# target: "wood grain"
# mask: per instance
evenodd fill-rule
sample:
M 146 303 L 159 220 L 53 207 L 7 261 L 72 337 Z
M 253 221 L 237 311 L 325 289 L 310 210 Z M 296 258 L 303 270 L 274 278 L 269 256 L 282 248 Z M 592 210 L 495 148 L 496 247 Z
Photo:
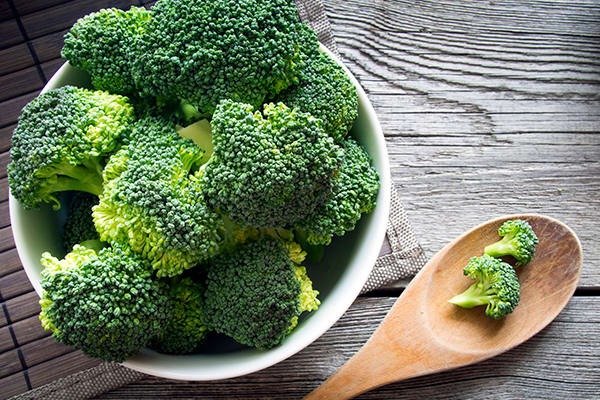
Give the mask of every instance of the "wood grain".
M 597 297 L 574 297 L 565 309 L 554 322 L 531 340 L 507 353 L 475 365 L 430 376 L 417 378 L 390 385 L 358 397 L 362 399 L 462 399 L 466 398 L 489 399 L 537 398 L 554 399 L 564 399 L 566 395 L 580 398 L 597 398 L 600 394 L 600 387 L 596 384 L 600 378 L 600 371 L 597 367 L 600 356 L 600 331 L 592 328 L 600 322 L 599 314 L 592 309 L 600 305 Z M 333 373 L 364 344 L 394 303 L 397 298 L 359 298 L 342 318 L 325 334 L 308 348 L 287 360 L 266 370 L 247 376 L 224 381 L 202 383 L 172 381 L 149 377 L 141 381 L 99 396 L 98 399 L 151 398 L 188 398 L 192 394 L 199 398 L 222 399 L 298 399 L 305 395 Z

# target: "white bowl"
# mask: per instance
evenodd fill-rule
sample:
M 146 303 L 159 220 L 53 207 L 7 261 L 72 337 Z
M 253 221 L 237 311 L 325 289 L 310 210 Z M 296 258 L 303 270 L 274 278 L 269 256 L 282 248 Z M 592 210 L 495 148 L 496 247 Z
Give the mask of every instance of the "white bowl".
M 247 374 L 269 367 L 295 354 L 310 344 L 324 333 L 342 316 L 358 295 L 370 273 L 380 250 L 385 233 L 390 205 L 391 184 L 388 157 L 383 133 L 373 108 L 361 86 L 348 70 L 343 67 L 357 88 L 359 96 L 359 115 L 351 133 L 368 151 L 379 174 L 381 186 L 379 190 L 376 209 L 370 214 L 363 216 L 355 230 L 336 240 L 326 250 L 324 260 L 318 264 L 306 266 L 315 288 L 320 291 L 321 306 L 317 311 L 303 314 L 297 328 L 278 346 L 265 352 L 236 346 L 225 340 L 210 343 L 205 353 L 179 356 L 160 354 L 149 349 L 143 349 L 139 354 L 123 363 L 126 367 L 145 373 L 166 378 L 186 380 L 214 380 L 230 378 Z M 48 251 L 57 256 L 63 256 L 60 231 L 65 218 L 64 209 L 56 213 L 46 204 L 40 210 L 26 211 L 11 194 L 9 201 L 11 224 L 17 250 L 28 277 L 37 293 L 41 295 L 40 274 L 41 270 L 40 259 L 42 252 Z M 69 84 L 84 87 L 90 87 L 89 76 L 65 63 L 47 83 L 42 92 Z M 323 46 L 320 47 L 343 66 L 341 62 Z

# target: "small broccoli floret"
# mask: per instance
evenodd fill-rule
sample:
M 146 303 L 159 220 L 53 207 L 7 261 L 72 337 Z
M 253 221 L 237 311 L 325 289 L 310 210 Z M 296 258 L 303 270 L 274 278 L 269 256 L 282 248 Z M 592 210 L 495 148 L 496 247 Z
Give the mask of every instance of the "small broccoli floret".
M 486 255 L 479 257 L 473 257 L 464 269 L 463 272 L 465 276 L 469 276 L 474 280 L 478 279 L 479 281 L 470 286 L 467 290 L 449 300 L 452 303 L 464 308 L 470 308 L 481 305 L 487 305 L 485 312 L 487 316 L 497 319 L 505 316 L 512 312 L 517 305 L 520 299 L 520 287 L 517 275 L 512 267 L 508 264 L 500 260 Z
M 314 213 L 297 224 L 298 230 L 305 236 L 308 243 L 314 245 L 329 245 L 333 235 L 344 235 L 345 232 L 353 230 L 362 213 L 369 213 L 375 208 L 379 185 L 379 178 L 377 172 L 371 165 L 371 159 L 367 152 L 352 138 L 346 138 L 342 144 L 344 151 L 344 158 L 339 175 L 333 182 L 333 198 L 323 206 L 316 209 Z
M 121 137 L 129 132 L 133 116 L 133 110 L 126 97 L 68 86 L 64 86 L 41 94 L 25 106 L 16 129 L 13 134 L 11 152 L 12 163 L 8 167 L 8 176 L 11 193 L 27 209 L 37 208 L 42 202 L 53 202 L 56 209 L 60 208 L 60 202 L 56 196 L 58 192 L 73 190 L 99 195 L 103 189 L 101 174 L 105 156 L 115 150 Z
M 277 97 L 276 101 L 284 103 L 288 106 L 309 113 L 322 121 L 323 129 L 338 142 L 344 138 L 352 126 L 358 114 L 358 95 L 356 89 L 342 68 L 326 54 L 316 51 L 311 54 L 306 65 L 299 75 L 299 83 L 288 88 Z
M 123 248 L 116 247 L 103 249 L 98 252 L 76 244 L 74 249 L 61 261 L 46 252 L 42 256 L 41 263 L 43 267 L 41 284 L 43 291 L 40 302 L 41 308 L 40 319 L 44 328 L 52 331 L 56 340 L 85 352 L 88 356 L 100 358 L 107 361 L 122 361 L 134 355 L 154 337 L 158 335 L 167 317 L 167 297 L 157 281 L 153 280 L 150 265 L 144 260 Z
M 267 238 L 238 247 L 234 252 L 217 256 L 210 264 L 207 277 L 204 314 L 210 328 L 230 336 L 240 343 L 263 349 L 269 349 L 279 344 L 295 327 L 302 312 L 316 310 L 321 302 L 317 298 L 318 292 L 312 289 L 312 283 L 306 274 L 306 269 L 297 264 L 303 260 L 305 254 L 296 243 L 286 243 L 276 239 Z
M 150 347 L 160 352 L 170 354 L 184 354 L 192 352 L 202 341 L 205 337 L 207 332 L 202 311 L 203 303 L 204 289 L 202 285 L 193 281 L 188 277 L 178 276 L 170 279 L 166 285 L 168 285 L 169 311 L 168 309 L 169 317 L 160 334 L 153 341 Z
M 71 200 L 71 203 L 64 227 L 63 238 L 64 247 L 67 252 L 70 252 L 75 244 L 79 244 L 88 240 L 98 240 L 99 236 L 96 230 L 92 216 L 92 207 L 99 203 L 98 196 L 83 192 L 75 192 Z
M 142 33 L 145 25 L 151 18 L 151 13 L 144 8 L 132 7 L 128 12 L 116 8 L 104 9 L 79 19 L 65 36 L 61 55 L 75 67 L 90 74 L 92 83 L 95 88 L 119 94 L 129 94 L 135 89 L 131 72 L 131 66 L 136 54 L 134 42 L 136 37 Z
M 213 154 L 204 169 L 202 191 L 209 206 L 227 215 L 237 222 L 258 227 L 286 227 L 306 218 L 318 207 L 326 203 L 332 197 L 331 182 L 342 161 L 343 151 L 320 127 L 319 122 L 309 114 L 290 109 L 281 103 L 265 105 L 262 114 L 250 105 L 225 100 L 219 105 L 211 123 L 213 131 Z
M 228 99 L 251 104 L 257 108 L 266 97 L 274 95 L 294 82 L 306 58 L 305 54 L 318 46 L 316 34 L 300 22 L 294 2 L 290 0 L 160 0 L 152 8 L 153 16 L 138 41 L 139 52 L 134 64 L 135 83 L 146 93 L 153 96 L 182 100 L 196 107 L 204 115 L 210 115 L 221 100 Z
M 126 245 L 150 260 L 160 277 L 174 276 L 216 254 L 228 233 L 220 216 L 209 209 L 201 199 L 200 189 L 199 170 L 205 152 L 190 140 L 179 137 L 173 124 L 159 118 L 146 118 L 137 122 L 133 129 L 131 142 L 110 158 L 104 171 L 105 188 L 93 213 L 94 222 L 102 240 Z
M 515 266 L 525 265 L 529 263 L 533 258 L 535 254 L 535 248 L 539 241 L 535 233 L 531 227 L 526 221 L 520 220 L 508 220 L 499 228 L 498 233 L 502 238 L 501 240 L 488 246 L 484 250 L 485 254 L 494 257 L 500 257 L 509 255 L 514 257 L 517 261 Z

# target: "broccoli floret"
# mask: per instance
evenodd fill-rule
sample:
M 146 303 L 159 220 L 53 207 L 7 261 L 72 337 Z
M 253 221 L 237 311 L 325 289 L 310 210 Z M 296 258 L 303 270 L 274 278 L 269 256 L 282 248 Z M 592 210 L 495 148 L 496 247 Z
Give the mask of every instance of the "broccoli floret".
M 305 61 L 305 54 L 318 46 L 316 34 L 300 22 L 294 2 L 290 0 L 160 0 L 152 8 L 153 16 L 137 42 L 139 55 L 134 62 L 134 76 L 136 84 L 146 93 L 153 96 L 182 100 L 195 106 L 202 114 L 210 115 L 221 100 L 226 99 L 248 103 L 258 107 L 266 97 L 274 95 L 294 82 Z
M 298 265 L 303 259 L 305 254 L 296 243 L 286 243 L 276 239 L 266 238 L 259 241 L 243 245 L 231 253 L 218 256 L 210 263 L 206 285 L 204 314 L 209 327 L 214 330 L 232 337 L 238 342 L 261 349 L 269 349 L 279 344 L 297 325 L 299 316 L 302 312 L 316 310 L 321 302 L 317 298 L 318 292 L 312 289 L 312 283 L 308 277 L 305 268 Z
M 358 95 L 356 89 L 342 68 L 326 54 L 316 51 L 311 54 L 305 67 L 299 74 L 299 83 L 285 90 L 277 97 L 276 101 L 284 103 L 288 106 L 309 113 L 322 121 L 323 129 L 338 142 L 344 138 L 352 126 L 358 114 Z
M 227 232 L 221 217 L 209 209 L 201 199 L 198 173 L 205 152 L 193 142 L 178 135 L 173 124 L 159 118 L 146 118 L 136 122 L 133 129 L 131 142 L 110 158 L 104 171 L 105 190 L 100 196 L 100 202 L 93 210 L 94 222 L 102 240 L 126 245 L 150 260 L 159 277 L 174 276 L 216 254 L 222 242 L 226 241 Z
M 331 181 L 336 174 L 343 158 L 343 151 L 320 127 L 319 122 L 309 114 L 290 109 L 281 103 L 264 105 L 263 114 L 247 104 L 224 101 L 218 107 L 211 122 L 214 148 L 212 157 L 205 166 L 202 181 L 203 194 L 209 206 L 227 215 L 237 222 L 258 227 L 285 227 L 307 218 L 317 207 L 326 203 L 332 196 Z
M 13 134 L 11 152 L 12 163 L 8 167 L 8 176 L 11 193 L 27 209 L 37 208 L 42 202 L 53 202 L 56 209 L 61 208 L 56 193 L 69 190 L 82 191 L 97 195 L 102 192 L 103 186 L 101 174 L 105 156 L 116 149 L 121 137 L 129 132 L 133 116 L 133 108 L 129 105 L 126 97 L 111 94 L 101 91 L 92 91 L 71 86 L 65 86 L 41 94 L 24 107 L 17 126 Z
M 83 192 L 75 192 L 71 200 L 71 203 L 65 223 L 63 235 L 63 243 L 66 251 L 70 252 L 75 244 L 79 244 L 88 240 L 98 240 L 99 236 L 96 230 L 92 216 L 92 207 L 99 203 L 98 196 Z
M 135 44 L 135 38 L 143 32 L 145 24 L 151 19 L 151 13 L 144 8 L 132 7 L 128 12 L 116 8 L 104 9 L 79 19 L 65 36 L 61 55 L 70 62 L 73 66 L 90 74 L 92 83 L 95 88 L 119 94 L 129 94 L 135 90 L 131 70 L 131 64 L 136 57 Z
M 535 254 L 535 248 L 539 241 L 531 226 L 526 221 L 520 220 L 509 220 L 500 226 L 498 233 L 503 239 L 484 248 L 484 253 L 493 257 L 500 257 L 509 255 L 514 257 L 517 261 L 515 265 L 518 266 L 528 264 L 533 258 Z
M 367 152 L 353 139 L 349 137 L 342 142 L 344 153 L 344 158 L 339 175 L 334 181 L 333 190 L 333 198 L 323 206 L 319 208 L 305 220 L 297 224 L 297 228 L 305 236 L 308 243 L 315 245 L 329 245 L 333 235 L 343 235 L 347 231 L 353 230 L 362 213 L 369 213 L 375 208 L 379 185 L 379 178 L 377 172 L 371 165 L 371 159 Z
M 207 332 L 202 311 L 203 303 L 204 289 L 202 285 L 193 281 L 188 277 L 177 276 L 168 281 L 169 317 L 161 333 L 151 343 L 150 347 L 160 352 L 170 354 L 184 354 L 192 352 L 202 341 L 205 337 Z
M 56 340 L 65 344 L 84 351 L 88 356 L 100 358 L 107 361 L 122 361 L 134 355 L 160 332 L 167 318 L 167 297 L 157 281 L 153 280 L 150 265 L 146 261 L 123 248 L 116 247 L 103 249 L 98 252 L 76 244 L 73 251 L 67 254 L 63 260 L 59 260 L 46 252 L 42 256 L 41 263 L 43 267 L 41 284 L 43 291 L 40 302 L 41 308 L 40 319 L 44 328 L 52 331 Z
M 500 260 L 486 255 L 479 257 L 473 257 L 464 269 L 463 272 L 465 276 L 470 276 L 472 280 L 480 279 L 475 283 L 462 293 L 449 300 L 449 302 L 464 308 L 470 308 L 481 305 L 487 305 L 485 312 L 487 316 L 497 319 L 505 316 L 512 312 L 517 305 L 520 299 L 520 287 L 517 275 L 512 267 L 508 264 Z

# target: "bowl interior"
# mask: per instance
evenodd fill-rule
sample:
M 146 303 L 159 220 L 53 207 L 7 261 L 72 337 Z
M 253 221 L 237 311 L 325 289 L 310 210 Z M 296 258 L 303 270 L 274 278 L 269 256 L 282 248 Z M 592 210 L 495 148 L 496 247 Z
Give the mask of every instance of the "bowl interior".
M 383 135 L 375 113 L 364 92 L 354 77 L 346 70 L 359 91 L 359 116 L 351 133 L 368 151 L 380 176 L 381 186 L 375 211 L 361 219 L 355 230 L 340 238 L 336 238 L 326 250 L 324 259 L 320 262 L 306 265 L 314 286 L 320 292 L 321 306 L 316 312 L 306 313 L 300 318 L 299 325 L 281 345 L 268 351 L 260 351 L 244 347 L 223 336 L 211 336 L 198 354 L 179 356 L 163 355 L 146 348 L 123 364 L 128 367 L 145 373 L 173 379 L 200 380 L 222 379 L 242 375 L 268 367 L 292 355 L 308 345 L 333 325 L 355 299 L 366 280 L 378 255 L 385 232 L 389 210 L 390 182 L 388 159 Z M 60 239 L 65 217 L 66 204 L 57 212 L 47 205 L 38 210 L 26 211 L 11 195 L 10 202 L 11 221 L 16 245 L 23 265 L 37 293 L 41 294 L 40 279 L 41 266 L 39 260 L 42 252 L 49 251 L 55 256 L 64 255 Z M 43 89 L 47 90 L 69 84 L 81 87 L 90 87 L 89 76 L 65 63 Z M 336 58 L 321 45 L 322 50 Z

